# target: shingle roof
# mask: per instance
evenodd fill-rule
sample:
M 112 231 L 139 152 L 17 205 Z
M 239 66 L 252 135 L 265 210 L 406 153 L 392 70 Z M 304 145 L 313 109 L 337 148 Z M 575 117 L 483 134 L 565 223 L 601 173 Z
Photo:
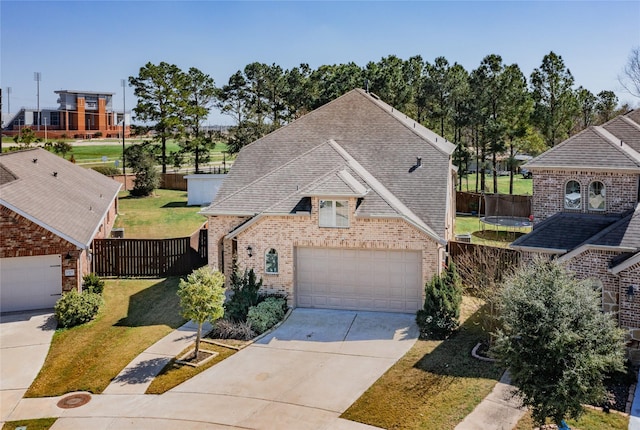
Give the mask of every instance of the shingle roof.
M 12 172 L 16 179 L 0 184 L 0 204 L 22 215 L 80 247 L 88 246 L 120 189 L 120 184 L 95 171 L 77 166 L 45 150 L 37 149 L 4 153 L 0 156 L 0 169 Z
M 331 140 L 343 149 L 413 213 L 440 236 L 444 238 L 447 201 L 451 173 L 450 156 L 454 149 L 454 145 L 362 90 L 356 89 L 243 148 L 210 208 L 214 208 L 240 190 L 277 170 L 284 164 Z M 309 183 L 312 178 L 340 170 L 344 160 L 337 164 L 331 160 L 324 160 L 322 152 L 315 152 L 304 160 L 297 160 L 298 166 L 293 177 L 272 177 L 268 186 L 277 189 L 288 186 L 304 186 L 304 179 Z M 246 202 L 245 210 L 258 214 L 274 201 L 265 193 L 255 192 L 256 199 Z M 383 204 L 374 196 L 366 195 L 362 206 L 367 207 L 371 202 L 371 209 L 385 209 L 389 204 Z M 420 156 L 423 167 L 411 170 Z
M 632 147 L 636 152 L 640 152 L 640 124 L 637 124 L 627 117 L 623 116 L 619 116 L 604 124 L 602 127 L 608 131 L 618 139 Z
M 614 170 L 622 169 L 640 171 L 640 153 L 626 143 L 620 144 L 620 139 L 611 133 L 619 128 L 617 124 L 610 129 L 598 127 L 590 127 L 563 142 L 559 145 L 547 151 L 524 165 L 531 169 L 542 168 L 558 168 Z M 636 132 L 640 136 L 640 129 Z
M 588 240 L 588 244 L 616 247 L 620 247 L 640 250 L 640 203 L 636 210 L 621 219 L 592 238 Z
M 535 226 L 532 232 L 520 237 L 510 245 L 514 248 L 537 248 L 551 250 L 555 250 L 559 253 L 567 252 L 581 245 L 600 232 L 620 220 L 622 216 L 611 216 L 561 212 L 554 215 Z

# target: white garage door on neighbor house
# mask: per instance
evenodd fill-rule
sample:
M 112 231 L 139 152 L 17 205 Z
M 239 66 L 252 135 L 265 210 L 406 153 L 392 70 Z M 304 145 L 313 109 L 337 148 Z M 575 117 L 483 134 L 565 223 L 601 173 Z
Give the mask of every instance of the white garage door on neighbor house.
M 422 306 L 422 271 L 421 252 L 417 251 L 370 250 L 352 249 L 313 248 L 300 247 L 296 249 L 296 305 L 302 307 L 398 312 L 414 312 Z
M 6 258 L 0 259 L 0 312 L 7 312 L 52 308 L 61 295 L 62 288 L 61 265 L 61 255 L 47 255 L 43 256 Z

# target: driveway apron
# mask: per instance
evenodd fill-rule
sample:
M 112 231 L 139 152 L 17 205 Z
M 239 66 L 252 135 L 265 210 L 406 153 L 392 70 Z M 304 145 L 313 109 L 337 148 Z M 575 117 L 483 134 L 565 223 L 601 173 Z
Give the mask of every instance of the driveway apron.
M 0 316 L 0 422 L 4 422 L 15 408 L 39 372 L 46 358 L 56 326 L 56 322 L 51 311 L 32 311 L 26 312 L 5 314 Z

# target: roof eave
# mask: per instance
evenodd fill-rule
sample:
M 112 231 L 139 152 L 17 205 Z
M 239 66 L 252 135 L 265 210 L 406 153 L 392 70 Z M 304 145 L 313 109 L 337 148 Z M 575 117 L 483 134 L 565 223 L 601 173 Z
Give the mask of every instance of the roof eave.
M 587 170 L 597 172 L 610 172 L 612 171 L 624 173 L 630 173 L 635 174 L 640 173 L 640 165 L 636 168 L 621 168 L 601 166 L 559 166 L 555 165 L 551 166 L 537 165 L 525 166 L 530 170 L 534 172 L 540 170 L 561 170 L 580 171 Z
M 633 248 L 621 246 L 613 246 L 590 244 L 585 244 L 567 253 L 558 259 L 559 262 L 567 261 L 585 252 L 590 250 L 603 251 L 630 252 L 636 252 L 638 248 Z
M 616 266 L 613 267 L 608 269 L 609 272 L 616 275 L 625 270 L 629 268 L 635 264 L 640 263 L 640 252 L 635 255 L 629 258 Z

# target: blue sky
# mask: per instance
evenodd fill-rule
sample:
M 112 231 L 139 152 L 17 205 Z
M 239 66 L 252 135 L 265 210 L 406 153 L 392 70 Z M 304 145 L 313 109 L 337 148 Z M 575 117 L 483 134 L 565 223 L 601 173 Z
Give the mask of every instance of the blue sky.
M 254 61 L 278 64 L 286 69 L 306 62 L 314 69 L 323 64 L 336 64 L 352 61 L 361 66 L 391 54 L 406 59 L 416 54 L 431 62 L 440 55 L 473 71 L 487 54 L 500 54 L 506 64 L 517 63 L 527 76 L 540 65 L 544 55 L 552 51 L 561 55 L 575 77 L 576 83 L 595 93 L 605 89 L 615 91 L 621 101 L 639 107 L 640 101 L 623 92 L 617 80 L 632 48 L 640 44 L 640 1 L 501 1 L 497 2 L 481 1 L 258 1 L 23 1 L 1 0 L 0 5 L 0 44 L 1 66 L 0 83 L 3 90 L 3 112 L 7 112 L 6 88 L 11 87 L 11 110 L 36 105 L 36 84 L 33 79 L 33 72 L 41 72 L 40 107 L 56 107 L 55 90 L 66 89 L 115 92 L 114 102 L 118 110 L 122 105 L 121 79 L 134 75 L 148 61 L 173 63 L 185 70 L 193 66 L 212 76 L 218 86 L 225 84 L 231 74 Z M 215 112 L 210 117 L 211 124 L 229 124 L 232 120 Z M 132 89 L 126 88 L 127 111 L 135 105 Z

